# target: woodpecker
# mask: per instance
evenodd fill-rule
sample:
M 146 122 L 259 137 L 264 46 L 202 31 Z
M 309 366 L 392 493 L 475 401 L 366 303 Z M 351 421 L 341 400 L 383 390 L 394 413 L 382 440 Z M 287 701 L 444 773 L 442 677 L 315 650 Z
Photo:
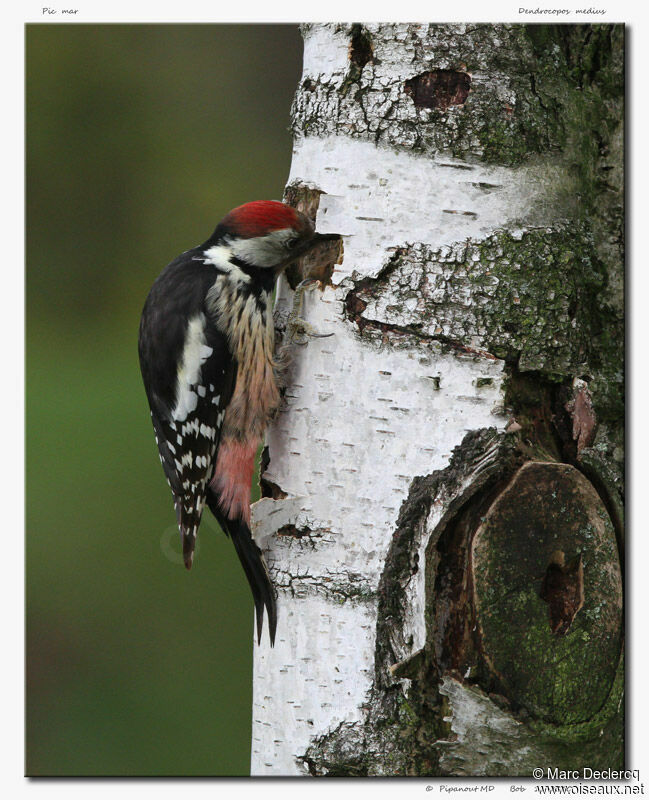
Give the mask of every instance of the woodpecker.
M 226 534 L 230 536 L 247 577 L 255 603 L 258 643 L 261 639 L 264 606 L 267 612 L 270 641 L 274 645 L 277 617 L 274 592 L 263 557 L 250 532 L 250 494 L 255 457 L 267 425 L 280 403 L 279 375 L 275 352 L 271 296 L 277 276 L 291 263 L 325 240 L 338 239 L 337 234 L 316 234 L 312 220 L 279 201 L 255 201 L 230 210 L 204 244 L 182 253 L 161 272 L 146 299 L 139 328 L 139 359 L 161 463 L 171 490 L 181 537 L 185 567 L 190 570 L 203 509 L 206 503 Z M 301 333 L 315 333 L 305 323 Z M 300 291 L 315 282 L 305 281 Z

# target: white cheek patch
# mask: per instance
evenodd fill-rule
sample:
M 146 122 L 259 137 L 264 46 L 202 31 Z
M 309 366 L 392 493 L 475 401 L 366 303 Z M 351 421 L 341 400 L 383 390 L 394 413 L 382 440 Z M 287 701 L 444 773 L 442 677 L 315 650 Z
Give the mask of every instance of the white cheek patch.
M 205 343 L 205 316 L 201 313 L 190 319 L 186 332 L 184 348 L 177 372 L 176 405 L 172 413 L 172 419 L 180 421 L 184 421 L 189 413 L 196 409 L 198 401 L 198 396 L 192 387 L 200 381 L 201 367 L 214 350 Z
M 237 239 L 230 242 L 230 247 L 235 256 L 245 262 L 260 267 L 272 267 L 281 263 L 287 258 L 288 252 L 286 248 L 286 241 L 296 235 L 290 227 L 269 233 L 264 236 L 254 237 L 247 239 Z

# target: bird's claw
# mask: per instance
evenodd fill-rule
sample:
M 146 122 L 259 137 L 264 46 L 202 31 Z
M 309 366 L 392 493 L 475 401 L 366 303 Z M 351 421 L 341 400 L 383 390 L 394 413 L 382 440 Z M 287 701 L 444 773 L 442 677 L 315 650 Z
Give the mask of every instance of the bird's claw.
M 295 294 L 297 297 L 298 293 L 301 295 L 308 290 L 313 290 L 317 285 L 319 281 L 314 278 L 308 278 L 301 281 L 297 286 L 295 290 Z M 295 296 L 294 298 L 294 304 L 295 302 Z
M 332 336 L 334 333 L 320 333 L 300 316 L 303 304 L 304 292 L 313 290 L 319 283 L 318 279 L 309 278 L 304 280 L 296 287 L 294 295 L 292 309 L 287 321 L 287 334 L 288 338 L 292 343 L 303 346 L 307 344 L 309 338 L 326 338 Z
M 308 343 L 308 338 L 326 338 L 334 335 L 331 333 L 324 334 L 316 332 L 316 329 L 300 317 L 289 317 L 287 324 L 287 332 L 289 340 L 294 344 L 304 346 Z

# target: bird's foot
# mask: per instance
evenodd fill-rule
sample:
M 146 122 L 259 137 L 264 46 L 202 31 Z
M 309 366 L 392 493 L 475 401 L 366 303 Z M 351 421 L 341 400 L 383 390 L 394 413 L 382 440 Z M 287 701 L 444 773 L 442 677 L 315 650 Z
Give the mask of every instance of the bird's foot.
M 306 345 L 309 338 L 325 338 L 333 335 L 333 333 L 324 334 L 319 332 L 311 325 L 304 320 L 301 316 L 305 292 L 314 290 L 318 284 L 318 280 L 314 279 L 305 279 L 295 289 L 293 300 L 292 309 L 287 320 L 287 326 L 286 330 L 288 339 L 291 343 L 299 345 Z

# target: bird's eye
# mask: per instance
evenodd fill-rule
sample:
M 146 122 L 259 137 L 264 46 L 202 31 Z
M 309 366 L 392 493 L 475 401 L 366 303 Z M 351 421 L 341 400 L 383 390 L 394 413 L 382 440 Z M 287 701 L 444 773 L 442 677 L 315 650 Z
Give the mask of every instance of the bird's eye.
M 288 239 L 286 243 L 286 247 L 289 249 L 293 249 L 298 243 L 300 238 L 296 237 L 291 237 L 293 238 Z

